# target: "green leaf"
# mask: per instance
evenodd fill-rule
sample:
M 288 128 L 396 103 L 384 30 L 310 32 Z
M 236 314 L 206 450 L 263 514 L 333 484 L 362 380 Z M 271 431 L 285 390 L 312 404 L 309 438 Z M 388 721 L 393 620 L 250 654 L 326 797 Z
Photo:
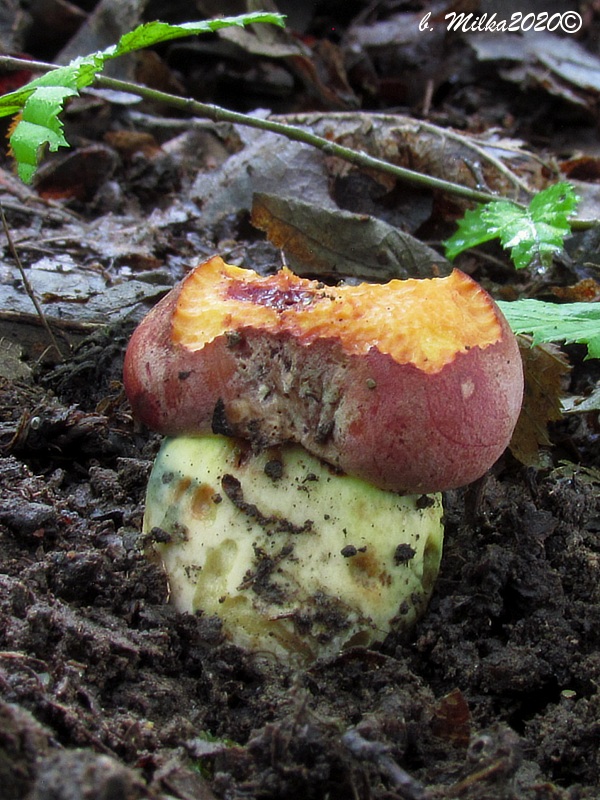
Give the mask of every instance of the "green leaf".
M 447 257 L 453 260 L 460 252 L 498 237 L 503 247 L 510 250 L 513 262 L 518 269 L 525 268 L 535 261 L 544 266 L 549 266 L 554 255 L 562 250 L 564 240 L 571 232 L 568 216 L 574 214 L 578 201 L 573 188 L 569 183 L 561 182 L 549 187 L 534 197 L 528 208 L 524 209 L 512 202 L 503 200 L 481 205 L 465 214 L 458 224 L 458 231 L 444 243 Z
M 39 160 L 39 152 L 43 145 L 47 145 L 51 151 L 55 151 L 62 146 L 69 146 L 63 135 L 63 127 L 58 115 L 66 98 L 78 94 L 75 88 L 53 86 L 55 87 L 39 87 L 36 92 L 35 97 L 30 97 L 25 103 L 21 120 L 10 139 L 12 151 L 17 162 L 19 177 L 26 183 L 31 181 Z
M 600 358 L 600 304 L 578 302 L 561 305 L 532 299 L 523 299 L 511 302 L 497 302 L 515 333 L 523 333 L 532 335 L 534 344 L 553 342 L 578 343 L 587 345 L 587 358 Z
M 68 147 L 59 117 L 63 109 L 65 100 L 77 94 L 83 88 L 92 84 L 107 60 L 172 39 L 215 31 L 227 27 L 261 23 L 284 25 L 284 17 L 278 14 L 258 12 L 238 16 L 172 25 L 161 22 L 146 23 L 123 35 L 117 44 L 99 52 L 75 59 L 67 65 L 48 72 L 15 91 L 0 97 L 0 117 L 22 113 L 22 117 L 15 126 L 10 139 L 10 146 L 17 163 L 18 174 L 24 182 L 31 182 L 45 146 L 54 151 L 61 147 Z
M 182 37 L 214 32 L 227 27 L 242 27 L 250 24 L 267 23 L 284 26 L 284 17 L 278 14 L 262 12 L 257 12 L 234 17 L 227 17 L 216 19 L 172 25 L 158 21 L 147 23 L 140 26 L 123 36 L 113 50 L 112 57 L 155 45 L 162 42 Z
M 475 209 L 466 211 L 464 216 L 458 223 L 458 230 L 447 240 L 443 243 L 446 250 L 446 255 L 448 259 L 452 260 L 460 253 L 467 249 L 474 247 L 491 240 L 497 236 L 496 231 L 491 231 L 487 222 L 482 217 L 481 211 L 484 206 L 480 206 Z
M 6 116 L 21 112 L 29 99 L 40 89 L 46 87 L 59 87 L 77 90 L 92 83 L 98 71 L 102 69 L 104 59 L 100 53 L 89 56 L 77 58 L 68 65 L 51 71 L 31 81 L 27 84 L 14 92 L 8 93 L 0 97 L 0 117 Z

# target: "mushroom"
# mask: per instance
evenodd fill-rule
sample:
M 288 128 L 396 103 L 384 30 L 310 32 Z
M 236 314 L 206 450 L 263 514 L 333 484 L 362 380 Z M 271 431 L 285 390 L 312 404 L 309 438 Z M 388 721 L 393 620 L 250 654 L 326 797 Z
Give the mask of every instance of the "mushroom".
M 218 615 L 225 631 L 235 643 L 250 650 L 273 653 L 283 660 L 305 663 L 352 646 L 366 646 L 383 638 L 392 628 L 409 629 L 425 607 L 437 577 L 442 550 L 443 533 L 441 496 L 401 496 L 351 476 L 341 475 L 296 444 L 255 451 L 242 440 L 208 434 L 196 437 L 182 436 L 167 439 L 157 457 L 148 485 L 144 530 L 168 575 L 172 598 L 178 610 Z
M 425 605 L 438 570 L 443 532 L 440 492 L 469 483 L 487 472 L 507 446 L 520 411 L 523 388 L 522 366 L 516 339 L 492 298 L 470 278 L 455 269 L 449 277 L 333 287 L 298 277 L 285 268 L 267 278 L 213 258 L 196 268 L 153 309 L 134 332 L 125 357 L 124 384 L 134 412 L 142 422 L 168 436 L 158 456 L 149 482 L 144 531 L 157 541 L 154 548 L 169 573 L 174 602 L 180 609 L 218 614 L 226 632 L 237 644 L 304 659 L 332 654 L 345 647 L 380 640 L 393 628 L 408 628 Z

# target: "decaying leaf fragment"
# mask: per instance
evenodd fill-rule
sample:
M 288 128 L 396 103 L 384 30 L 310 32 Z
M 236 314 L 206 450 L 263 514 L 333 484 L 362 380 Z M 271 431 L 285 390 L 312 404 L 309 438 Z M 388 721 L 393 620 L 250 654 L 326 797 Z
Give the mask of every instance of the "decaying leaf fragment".
M 511 452 L 520 462 L 528 466 L 539 466 L 541 462 L 540 447 L 551 444 L 548 434 L 548 423 L 561 419 L 562 413 L 561 398 L 564 392 L 564 384 L 570 368 L 566 357 L 556 345 L 548 344 L 532 346 L 531 338 L 521 335 L 518 339 L 525 372 L 525 389 L 522 409 L 510 445 Z
M 333 277 L 351 276 L 366 280 L 386 281 L 393 278 L 436 277 L 449 274 L 451 270 L 449 262 L 432 249 L 414 237 L 372 216 L 355 214 L 341 210 L 334 211 L 307 203 L 257 192 L 253 197 L 252 224 L 265 232 L 272 243 L 284 250 L 289 266 L 299 274 L 309 274 Z
M 570 36 L 560 37 L 546 31 L 527 31 L 518 36 L 506 33 L 479 34 L 469 37 L 469 42 L 475 50 L 480 61 L 497 61 L 500 66 L 499 73 L 504 79 L 522 86 L 538 88 L 573 105 L 586 106 L 593 111 L 600 88 L 600 59 Z

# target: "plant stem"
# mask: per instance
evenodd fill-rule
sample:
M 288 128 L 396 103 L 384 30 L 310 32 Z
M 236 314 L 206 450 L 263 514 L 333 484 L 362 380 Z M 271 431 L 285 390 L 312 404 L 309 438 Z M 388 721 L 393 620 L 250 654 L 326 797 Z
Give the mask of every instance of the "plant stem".
M 126 81 L 119 80 L 97 75 L 95 86 L 132 94 L 147 100 L 164 104 L 196 116 L 206 118 L 216 122 L 225 122 L 242 125 L 272 132 L 319 149 L 327 155 L 334 156 L 358 166 L 390 174 L 402 182 L 434 190 L 438 190 L 476 202 L 488 202 L 500 199 L 500 196 L 420 173 L 371 156 L 364 152 L 345 147 L 297 126 L 232 111 L 216 105 L 203 103 L 189 98 L 185 98 Z M 0 66 L 9 69 L 23 69 L 46 72 L 56 69 L 56 65 L 4 56 L 0 56 Z
M 478 202 L 487 202 L 500 199 L 498 195 L 474 189 L 398 166 L 356 150 L 338 144 L 297 126 L 232 111 L 219 106 L 181 97 L 128 82 L 99 76 L 96 82 L 97 86 L 123 92 L 127 92 L 154 102 L 163 103 L 196 116 L 204 117 L 216 122 L 224 122 L 243 125 L 271 132 L 316 148 L 328 155 L 337 157 L 360 167 L 372 169 L 390 174 L 402 181 L 410 184 L 443 191 Z

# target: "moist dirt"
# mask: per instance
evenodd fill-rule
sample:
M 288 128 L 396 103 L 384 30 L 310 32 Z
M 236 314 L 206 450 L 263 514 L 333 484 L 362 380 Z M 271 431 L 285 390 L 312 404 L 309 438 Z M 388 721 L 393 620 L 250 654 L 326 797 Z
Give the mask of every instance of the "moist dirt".
M 73 98 L 62 117 L 70 146 L 50 155 L 32 188 L 19 183 L 4 146 L 0 154 L 0 198 L 17 251 L 66 359 L 49 364 L 47 339 L 5 243 L 0 277 L 0 547 L 0 799 L 14 800 L 598 800 L 600 793 L 600 432 L 597 407 L 598 359 L 585 360 L 584 347 L 570 346 L 568 378 L 557 356 L 540 381 L 534 406 L 555 405 L 559 384 L 590 408 L 552 424 L 540 467 L 525 467 L 508 452 L 482 481 L 445 496 L 446 538 L 439 578 L 426 613 L 411 633 L 301 668 L 279 663 L 266 653 L 248 653 L 227 642 L 216 618 L 176 613 L 161 566 L 146 560 L 141 532 L 146 484 L 161 439 L 135 423 L 121 386 L 123 356 L 139 307 L 149 308 L 192 267 L 218 252 L 229 262 L 265 271 L 281 264 L 281 253 L 249 224 L 252 205 L 302 229 L 297 252 L 289 245 L 288 264 L 308 253 L 303 273 L 335 282 L 342 275 L 380 280 L 450 268 L 438 254 L 465 209 L 452 197 L 365 172 L 277 137 L 185 117 L 173 107 L 94 94 Z M 427 2 L 279 2 L 289 17 L 284 49 L 269 37 L 176 42 L 145 61 L 115 60 L 116 76 L 239 110 L 266 109 L 337 140 L 428 174 L 509 196 L 518 184 L 532 194 L 560 177 L 577 179 L 587 218 L 598 218 L 598 82 L 591 84 L 600 35 L 598 3 L 579 3 L 585 25 L 580 35 L 552 39 L 538 59 L 525 36 L 510 36 L 510 61 L 463 35 L 447 36 L 441 23 L 444 11 L 481 4 L 442 3 L 434 33 L 418 30 Z M 255 6 L 234 0 L 148 3 L 85 2 L 103 13 L 84 14 L 78 3 L 8 1 L 0 22 L 3 52 L 52 61 L 65 47 L 78 56 L 115 44 L 114 21 L 129 30 L 144 20 L 187 21 Z M 459 266 L 503 298 L 598 300 L 598 237 L 595 229 L 573 238 L 551 268 L 515 271 L 499 247 L 461 258 Z M 3 92 L 30 80 L 27 72 L 3 77 Z M 549 5 L 532 0 L 527 12 Z
M 161 568 L 144 558 L 141 536 L 145 488 L 159 439 L 133 423 L 117 379 L 123 354 L 114 343 L 127 340 L 128 330 L 104 338 L 113 372 L 81 375 L 80 363 L 45 368 L 32 380 L 0 383 L 0 421 L 4 454 L 0 460 L 0 779 L 5 800 L 104 798 L 333 798 L 490 798 L 569 800 L 598 797 L 600 786 L 598 738 L 600 732 L 599 579 L 600 494 L 598 480 L 597 432 L 584 416 L 554 429 L 554 466 L 544 470 L 525 468 L 507 455 L 482 482 L 446 496 L 446 541 L 440 576 L 428 611 L 409 637 L 388 639 L 375 649 L 355 649 L 300 670 L 280 664 L 266 654 L 249 654 L 227 642 L 215 618 L 178 614 L 169 604 L 169 587 Z M 576 468 L 559 457 L 577 450 L 582 459 Z M 574 382 L 592 368 L 582 361 Z

